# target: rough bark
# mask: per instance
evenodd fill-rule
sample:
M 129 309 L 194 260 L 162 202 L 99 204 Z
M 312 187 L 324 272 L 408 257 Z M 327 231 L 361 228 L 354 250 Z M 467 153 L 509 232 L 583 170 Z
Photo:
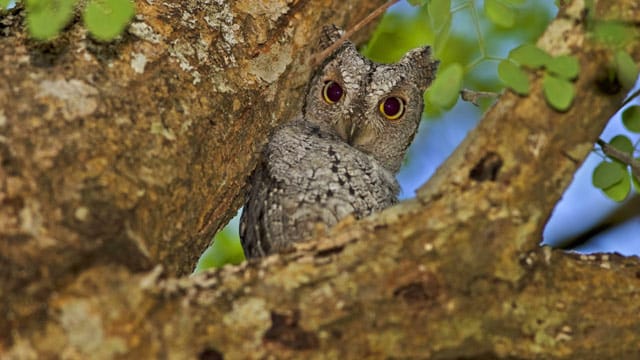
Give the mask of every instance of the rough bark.
M 267 130 L 294 111 L 306 71 L 307 44 L 322 21 L 345 23 L 361 15 L 346 1 L 321 11 L 317 2 L 287 4 L 275 1 L 257 10 L 258 2 L 213 3 L 180 2 L 181 6 L 139 2 L 138 9 L 154 32 L 143 35 L 143 26 L 114 46 L 95 44 L 85 38 L 82 28 L 75 24 L 52 46 L 28 42 L 12 20 L 7 37 L 0 39 L 4 77 L 0 90 L 9 96 L 0 97 L 1 140 L 0 287 L 1 292 L 0 352 L 16 358 L 54 357 L 209 358 L 495 358 L 636 358 L 639 354 L 640 273 L 638 259 L 611 255 L 579 256 L 538 247 L 546 218 L 625 94 L 609 83 L 610 51 L 592 42 L 585 29 L 584 1 L 575 0 L 565 7 L 538 43 L 551 53 L 577 55 L 581 68 L 574 105 L 567 113 L 556 113 L 546 105 L 540 92 L 541 73 L 531 74 L 535 89 L 525 98 L 506 92 L 459 148 L 415 198 L 362 221 L 347 220 L 316 241 L 298 246 L 297 251 L 191 277 L 173 277 L 186 272 L 210 234 L 234 212 L 244 180 Z M 640 10 L 634 1 L 595 1 L 595 17 L 640 23 Z M 136 74 L 137 53 L 149 59 L 142 74 Z M 627 48 L 635 59 L 640 58 L 640 43 Z
M 188 275 L 217 230 L 234 215 L 242 202 L 244 183 L 271 128 L 293 116 L 299 107 L 310 69 L 308 62 L 320 28 L 327 22 L 346 27 L 365 16 L 383 1 L 237 1 L 192 1 L 136 2 L 136 18 L 120 41 L 106 44 L 93 41 L 77 18 L 54 42 L 42 43 L 30 40 L 23 26 L 23 13 L 19 8 L 2 18 L 0 104 L 0 288 L 3 293 L 0 310 L 10 321 L 0 321 L 1 339 L 27 315 L 44 316 L 48 295 L 84 270 L 100 264 L 122 264 L 133 272 L 151 268 L 162 263 L 170 275 Z M 36 302 L 21 303 L 24 296 L 33 296 Z

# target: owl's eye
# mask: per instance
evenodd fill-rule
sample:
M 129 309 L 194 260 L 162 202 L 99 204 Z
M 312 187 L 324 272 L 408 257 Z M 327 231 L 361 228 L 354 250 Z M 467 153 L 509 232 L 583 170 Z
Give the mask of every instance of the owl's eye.
M 324 85 L 323 92 L 323 97 L 325 101 L 329 104 L 334 104 L 338 102 L 342 97 L 344 92 L 341 86 L 337 82 L 331 81 L 326 81 Z
M 379 111 L 389 120 L 396 120 L 400 118 L 404 113 L 405 109 L 405 105 L 403 100 L 399 98 L 394 96 L 390 96 L 385 99 L 380 103 L 379 107 Z

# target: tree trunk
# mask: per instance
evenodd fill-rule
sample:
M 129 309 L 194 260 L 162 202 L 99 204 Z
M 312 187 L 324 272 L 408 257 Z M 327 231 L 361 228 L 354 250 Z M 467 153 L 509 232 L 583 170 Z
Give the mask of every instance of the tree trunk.
M 565 6 L 538 43 L 551 54 L 572 54 L 579 59 L 581 68 L 574 105 L 566 114 L 552 111 L 542 99 L 541 73 L 532 74 L 534 88 L 527 98 L 506 92 L 459 148 L 414 198 L 362 221 L 346 220 L 317 241 L 298 245 L 298 251 L 190 277 L 175 277 L 188 273 L 215 231 L 231 217 L 241 202 L 245 180 L 270 129 L 297 112 L 309 69 L 310 44 L 323 23 L 352 24 L 382 1 L 237 1 L 230 3 L 219 1 L 137 2 L 137 18 L 120 41 L 113 44 L 95 43 L 80 24 L 73 24 L 52 44 L 26 40 L 19 11 L 3 20 L 5 37 L 0 38 L 4 81 L 0 85 L 0 292 L 0 354 L 18 358 L 54 357 L 81 358 L 281 358 L 636 358 L 640 353 L 640 275 L 637 259 L 611 255 L 579 256 L 539 247 L 543 227 L 554 206 L 611 115 L 618 109 L 625 94 L 609 83 L 611 53 L 587 36 L 583 1 L 576 0 Z M 640 24 L 640 10 L 633 1 L 594 1 L 594 17 Z M 638 43 L 626 50 L 638 59 Z
M 232 218 L 241 204 L 246 179 L 271 128 L 296 114 L 310 70 L 311 47 L 323 24 L 332 22 L 345 27 L 361 19 L 381 1 L 273 1 L 209 1 L 137 2 L 136 19 L 118 42 L 105 44 L 92 40 L 78 19 L 50 44 L 30 40 L 24 30 L 23 12 L 18 9 L 2 20 L 4 37 L 0 39 L 3 79 L 0 83 L 0 239 L 0 288 L 3 294 L 0 310 L 10 321 L 0 321 L 0 337 L 6 340 L 9 329 L 23 323 L 24 316 L 44 317 L 47 310 L 47 301 L 52 291 L 75 279 L 78 274 L 100 264 L 120 264 L 133 272 L 151 269 L 156 264 L 162 264 L 170 275 L 188 275 L 217 230 Z M 25 296 L 34 297 L 32 302 L 23 303 Z

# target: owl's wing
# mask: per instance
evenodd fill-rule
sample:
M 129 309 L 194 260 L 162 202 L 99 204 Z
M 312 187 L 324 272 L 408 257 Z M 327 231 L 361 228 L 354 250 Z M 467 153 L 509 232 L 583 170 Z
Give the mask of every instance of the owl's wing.
M 267 201 L 270 185 L 270 181 L 264 160 L 261 162 L 251 175 L 249 183 L 253 185 L 250 190 L 241 216 L 239 232 L 242 246 L 244 250 L 246 258 L 263 256 L 269 253 L 270 247 L 270 243 L 267 237 L 266 230 L 264 224 L 264 219 L 267 209 Z
M 300 161 L 297 149 L 302 145 L 287 131 L 295 120 L 276 129 L 269 142 L 263 150 L 261 161 L 252 174 L 249 181 L 252 187 L 248 194 L 240 221 L 240 237 L 246 258 L 265 256 L 287 245 L 288 208 L 292 200 L 291 192 L 295 193 L 300 191 L 295 183 L 296 175 L 296 166 Z
M 251 177 L 252 186 L 242 215 L 240 234 L 246 257 L 258 257 L 277 251 L 292 244 L 312 237 L 319 225 L 328 227 L 332 226 L 350 213 L 359 219 L 395 203 L 398 192 L 398 185 L 393 174 L 382 166 L 371 156 L 351 147 L 337 136 L 319 132 L 317 128 L 301 122 L 293 122 L 277 130 L 265 149 L 262 160 Z

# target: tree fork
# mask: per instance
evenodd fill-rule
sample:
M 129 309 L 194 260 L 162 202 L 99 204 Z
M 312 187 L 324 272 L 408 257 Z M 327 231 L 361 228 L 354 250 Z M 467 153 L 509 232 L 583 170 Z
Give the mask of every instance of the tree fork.
M 105 240 L 121 238 L 86 233 L 69 239 L 70 246 L 48 255 L 43 244 L 50 232 L 1 234 L 0 252 L 2 277 L 2 308 L 12 310 L 0 327 L 0 352 L 19 358 L 64 354 L 68 356 L 202 358 L 360 358 L 365 357 L 484 358 L 635 358 L 638 354 L 640 278 L 638 259 L 609 255 L 573 255 L 539 246 L 544 223 L 606 123 L 623 101 L 624 93 L 606 93 L 599 85 L 611 61 L 610 53 L 585 35 L 582 0 L 566 4 L 538 43 L 547 53 L 578 56 L 582 71 L 576 85 L 578 94 L 570 111 L 557 114 L 543 102 L 539 74 L 532 75 L 534 86 L 528 98 L 506 92 L 429 182 L 418 193 L 417 197 L 361 221 L 346 220 L 316 241 L 300 245 L 297 251 L 189 277 L 176 278 L 178 258 L 159 254 L 170 247 L 186 253 L 185 243 L 164 237 L 157 222 L 144 222 L 151 210 L 135 208 L 115 235 L 126 234 L 150 254 L 140 268 L 163 263 L 143 273 Z M 63 196 L 80 185 L 61 176 L 39 181 L 37 175 L 61 169 L 66 148 L 55 152 L 56 144 L 75 137 L 60 128 L 50 146 L 27 152 L 32 158 L 17 156 L 35 147 L 17 132 L 16 118 L 40 132 L 39 121 L 60 124 L 40 113 L 53 112 L 72 122 L 95 102 L 108 101 L 115 114 L 126 113 L 113 90 L 120 87 L 98 86 L 100 98 L 83 85 L 68 80 L 55 86 L 85 96 L 80 109 L 57 97 L 49 108 L 26 109 L 2 103 L 10 130 L 3 129 L 3 171 L 13 177 L 34 179 L 21 185 L 25 199 L 14 212 L 2 213 L 0 219 L 19 219 L 17 230 L 48 229 L 49 219 L 40 220 L 36 214 L 71 215 L 80 222 L 85 211 L 39 205 L 31 201 L 39 189 L 59 189 Z M 170 99 L 175 87 L 192 89 L 195 77 L 176 54 L 176 64 L 163 59 L 146 64 L 152 72 L 173 64 L 177 75 L 146 79 L 159 92 L 157 103 L 172 105 L 157 111 L 158 123 L 139 116 L 132 121 L 156 136 L 153 147 L 181 156 L 174 143 L 182 141 L 178 124 L 167 113 L 189 114 L 195 121 L 191 128 L 194 153 L 210 151 L 212 133 L 229 143 L 255 147 L 266 138 L 260 131 L 247 133 L 242 126 L 252 116 L 252 130 L 271 128 L 273 106 L 255 115 L 240 105 L 241 118 L 223 124 L 204 115 L 216 103 L 233 110 L 233 99 L 217 92 L 230 85 L 220 81 L 212 100 L 200 95 L 196 109 L 180 104 L 198 91 Z M 243 176 L 250 171 L 252 156 L 236 163 L 234 182 L 210 182 L 217 177 L 208 174 L 201 191 L 188 192 L 175 185 L 171 190 L 179 209 L 205 210 L 205 201 L 179 207 L 197 196 L 212 196 L 227 205 L 211 211 L 215 229 L 230 216 Z M 89 156 L 83 164 L 93 187 L 80 186 L 87 199 L 115 199 L 112 206 L 95 203 L 88 211 L 104 206 L 101 220 L 111 220 L 110 211 L 129 204 L 117 185 L 131 168 L 115 167 L 116 186 L 99 182 L 109 167 Z M 640 15 L 634 1 L 594 1 L 595 19 L 618 19 L 637 25 Z M 0 89 L 37 103 L 52 101 L 38 77 L 24 75 Z M 65 254 L 78 254 L 80 247 L 71 245 L 93 240 L 109 255 L 101 258 L 95 247 L 83 248 L 92 256 L 82 267 L 64 266 L 55 275 L 65 281 L 40 278 L 60 266 Z M 157 164 L 179 172 L 205 174 L 204 161 L 187 166 Z M 1 53 L 7 54 L 9 43 L 20 51 L 16 37 L 0 39 Z M 118 149 L 129 146 L 130 136 L 101 145 Z M 158 184 L 145 188 L 144 199 L 161 194 Z M 26 89 L 39 87 L 43 97 L 25 97 L 25 86 L 33 82 Z M 268 86 L 241 94 L 274 95 Z M 173 14 L 173 8 L 160 11 L 141 1 L 156 16 Z M 230 158 L 214 154 L 210 163 L 220 166 Z M 142 183 L 161 181 L 140 170 Z M 22 61 L 3 69 L 7 73 L 27 64 Z M 138 235 L 143 224 L 152 228 L 143 238 Z M 128 52 L 121 50 L 121 62 L 130 65 Z M 139 40 L 124 40 L 120 49 L 135 45 Z M 183 42 L 164 40 L 177 51 Z M 6 176 L 3 191 L 16 187 Z M 627 49 L 637 59 L 639 43 Z M 133 72 L 107 70 L 128 78 Z M 93 65 L 100 68 L 110 58 L 101 58 Z M 282 85 L 280 99 L 293 89 Z M 74 25 L 68 37 L 82 32 Z M 222 62 L 229 54 L 213 53 Z M 262 61 L 279 63 L 277 56 Z M 224 184 L 216 191 L 211 184 Z M 97 110 L 105 119 L 107 110 Z M 99 136 L 87 130 L 85 136 Z

